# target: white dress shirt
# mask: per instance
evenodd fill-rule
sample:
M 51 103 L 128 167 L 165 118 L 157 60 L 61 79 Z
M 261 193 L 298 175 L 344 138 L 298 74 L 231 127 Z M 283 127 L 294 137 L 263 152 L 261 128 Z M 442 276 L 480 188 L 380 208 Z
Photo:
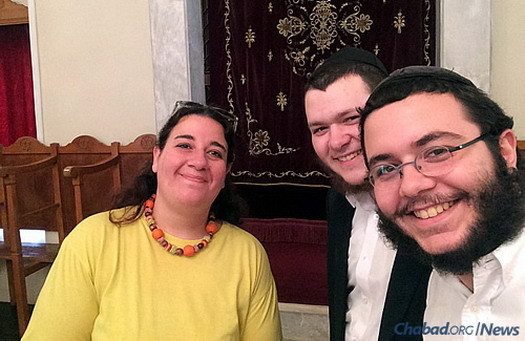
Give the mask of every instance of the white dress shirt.
M 354 340 L 366 341 L 378 339 L 380 324 L 390 276 L 396 253 L 392 248 L 386 245 L 383 238 L 380 234 L 377 227 L 378 217 L 375 204 L 369 193 L 360 193 L 356 195 L 346 195 L 347 199 L 356 210 L 353 219 L 348 258 L 348 265 L 349 285 L 354 287 L 348 298 L 348 310 L 346 316 L 346 327 L 345 340 L 349 341 Z
M 427 304 L 424 320 L 427 326 L 426 332 L 431 332 L 429 328 L 438 326 L 443 329 L 434 328 L 438 335 L 424 334 L 424 340 L 459 340 L 463 341 L 500 340 L 507 340 L 512 341 L 525 340 L 525 234 L 522 234 L 511 242 L 501 246 L 491 253 L 481 258 L 473 267 L 473 278 L 474 288 L 473 293 L 467 288 L 453 275 L 441 275 L 435 271 L 431 274 L 428 291 Z M 443 336 L 443 332 L 448 332 L 447 336 Z

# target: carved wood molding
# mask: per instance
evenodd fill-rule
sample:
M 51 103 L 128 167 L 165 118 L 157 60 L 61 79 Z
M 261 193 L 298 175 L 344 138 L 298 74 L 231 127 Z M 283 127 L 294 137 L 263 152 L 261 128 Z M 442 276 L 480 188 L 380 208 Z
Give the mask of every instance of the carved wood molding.
M 9 0 L 0 0 L 0 25 L 7 25 L 24 24 L 28 23 L 28 9 L 27 7 L 13 2 Z

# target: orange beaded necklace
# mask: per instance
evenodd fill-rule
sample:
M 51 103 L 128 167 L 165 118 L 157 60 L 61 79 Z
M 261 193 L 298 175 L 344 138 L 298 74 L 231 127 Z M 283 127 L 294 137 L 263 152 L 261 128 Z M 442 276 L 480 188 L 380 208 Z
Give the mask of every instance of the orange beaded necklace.
M 175 255 L 191 257 L 209 244 L 214 235 L 218 230 L 218 226 L 212 213 L 210 215 L 209 219 L 205 228 L 207 233 L 201 240 L 200 242 L 194 245 L 187 245 L 182 248 L 178 248 L 167 241 L 164 237 L 164 231 L 158 227 L 153 217 L 153 209 L 156 195 L 154 194 L 144 203 L 144 214 L 153 237 L 160 245 L 170 253 Z

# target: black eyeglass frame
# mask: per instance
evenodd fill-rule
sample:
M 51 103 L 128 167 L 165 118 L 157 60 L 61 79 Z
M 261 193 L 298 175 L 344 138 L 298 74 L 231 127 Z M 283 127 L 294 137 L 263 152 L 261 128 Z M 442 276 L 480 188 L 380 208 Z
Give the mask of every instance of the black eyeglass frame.
M 490 134 L 484 133 L 474 139 L 455 147 L 438 146 L 434 146 L 426 148 L 419 152 L 414 160 L 409 162 L 403 163 L 397 166 L 390 164 L 383 164 L 377 165 L 371 168 L 368 176 L 368 180 L 373 187 L 375 187 L 375 182 L 373 179 L 374 170 L 377 168 L 387 166 L 392 166 L 399 175 L 400 177 L 402 174 L 402 168 L 407 165 L 414 164 L 416 170 L 422 174 L 428 176 L 433 176 L 422 173 L 420 168 L 418 167 L 417 162 L 418 158 L 427 151 L 432 149 L 441 148 L 446 149 L 449 154 L 462 150 L 476 143 L 485 139 Z
M 199 103 L 190 101 L 177 101 L 175 104 L 174 113 L 181 108 L 193 108 L 206 109 L 211 110 L 215 112 L 220 116 L 226 119 L 228 123 L 230 123 L 234 132 L 236 132 L 238 124 L 238 117 L 231 112 L 227 110 L 217 107 Z

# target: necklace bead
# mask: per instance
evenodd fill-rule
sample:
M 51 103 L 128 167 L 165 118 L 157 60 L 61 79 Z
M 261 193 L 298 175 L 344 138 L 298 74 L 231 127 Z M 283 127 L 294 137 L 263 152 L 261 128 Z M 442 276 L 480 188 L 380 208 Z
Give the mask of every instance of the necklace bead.
M 213 215 L 211 213 L 205 228 L 207 234 L 201 238 L 200 242 L 194 245 L 187 245 L 182 248 L 177 247 L 167 241 L 164 236 L 164 231 L 158 227 L 153 217 L 153 211 L 156 195 L 154 194 L 144 203 L 144 215 L 153 238 L 167 251 L 171 254 L 190 257 L 202 250 L 210 243 L 214 235 L 218 230 L 218 226 Z

